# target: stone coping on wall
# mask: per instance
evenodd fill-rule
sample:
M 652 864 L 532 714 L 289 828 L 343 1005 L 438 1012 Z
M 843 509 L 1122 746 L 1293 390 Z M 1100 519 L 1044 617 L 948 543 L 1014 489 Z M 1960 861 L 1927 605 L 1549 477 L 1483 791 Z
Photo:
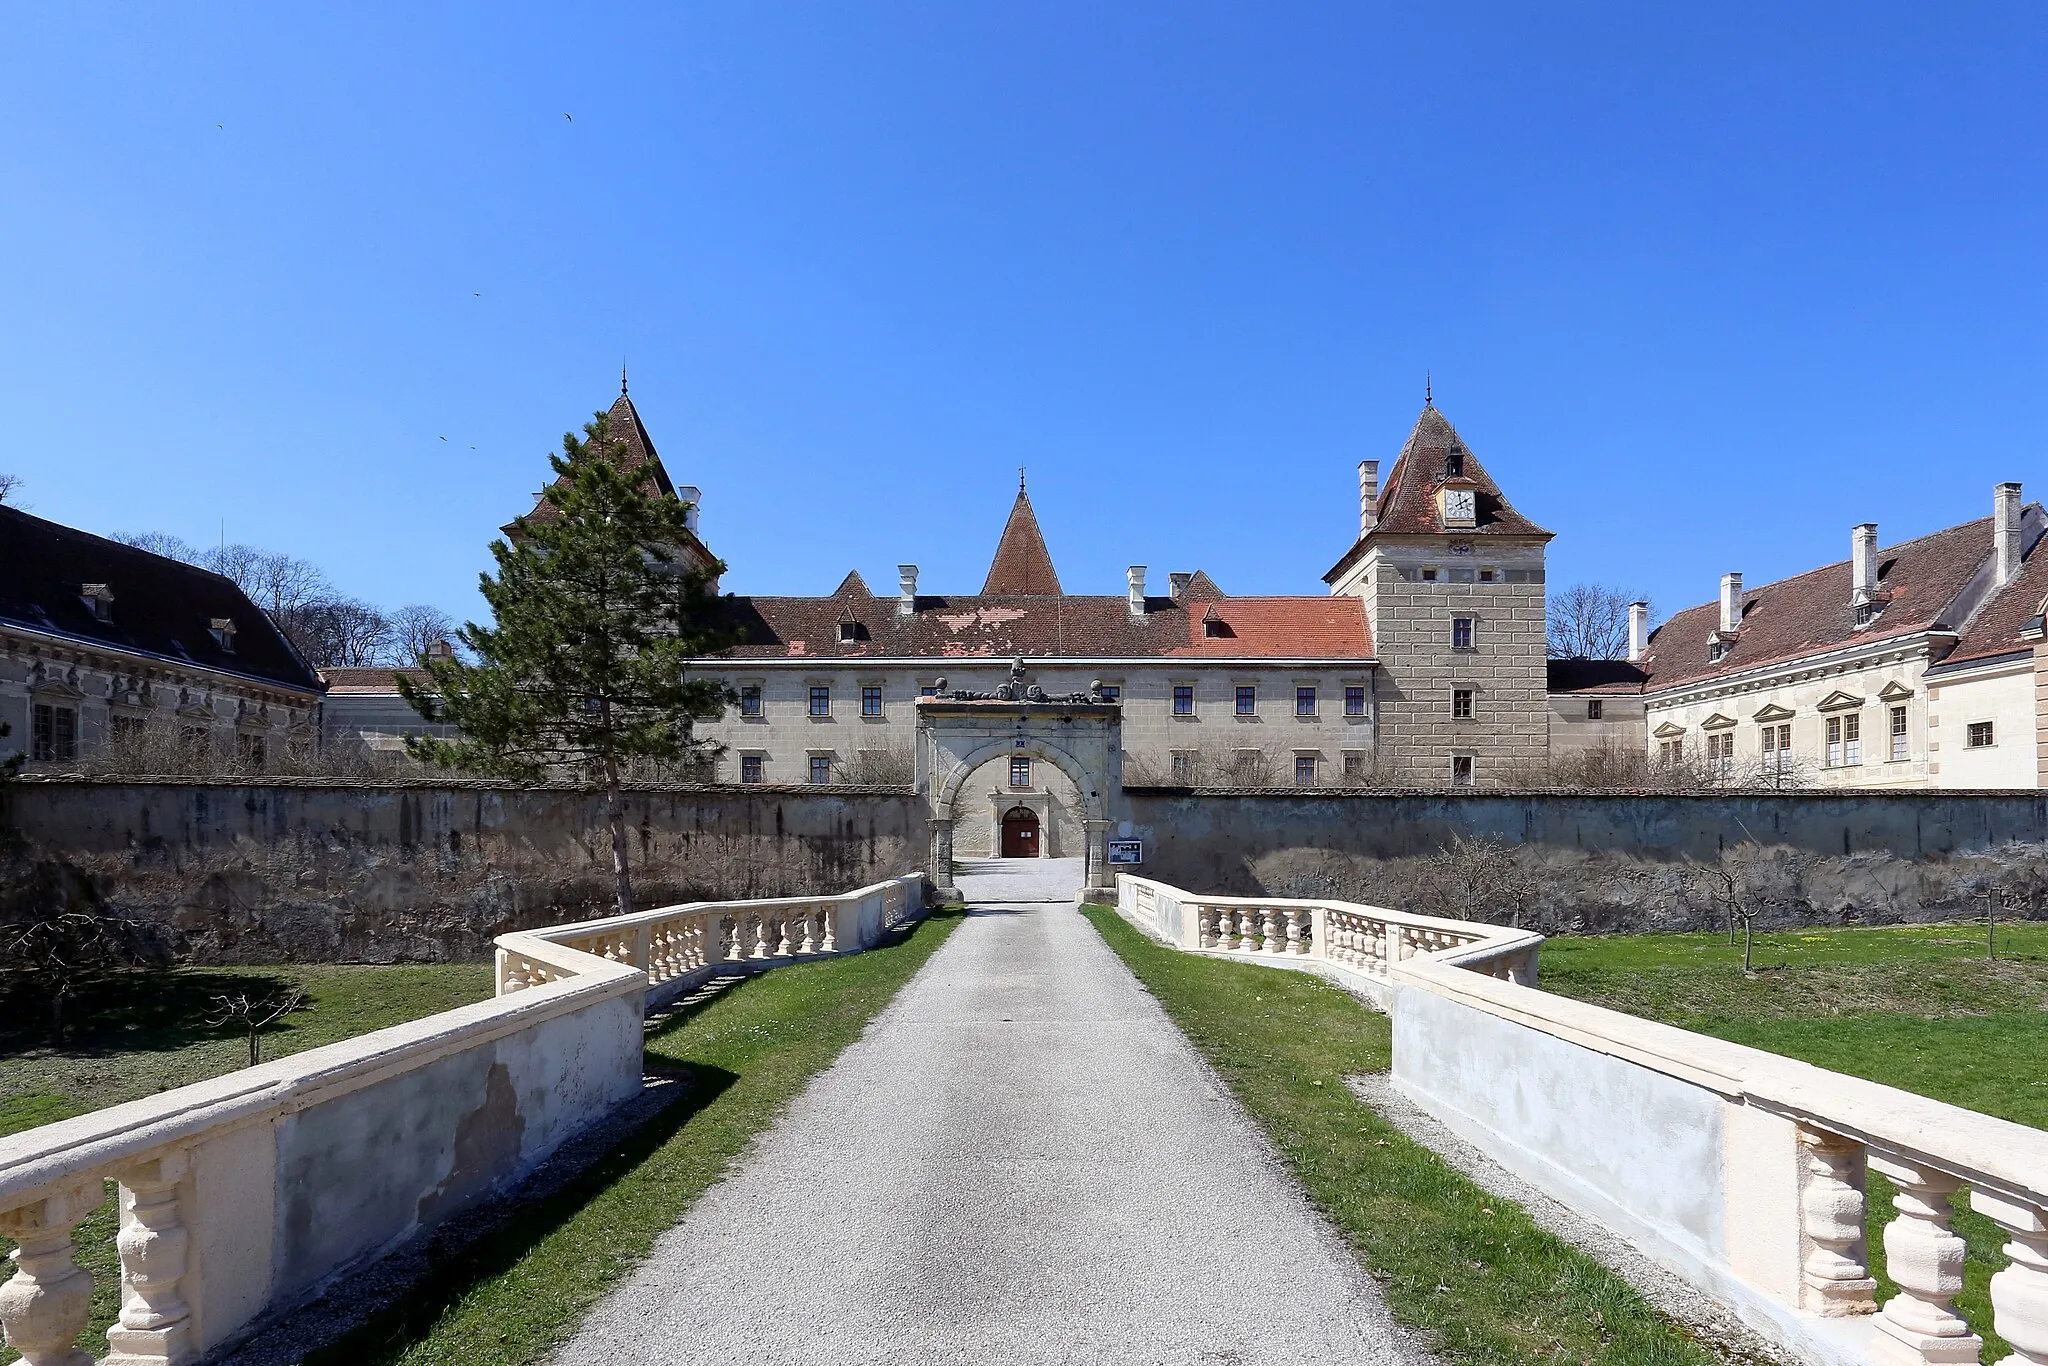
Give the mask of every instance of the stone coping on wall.
M 508 779 L 445 777 L 349 777 L 266 775 L 222 776 L 39 774 L 28 772 L 11 780 L 19 785 L 260 788 L 359 790 L 372 789 L 506 791 L 573 794 L 585 796 L 604 792 L 601 786 L 558 783 L 522 783 Z M 915 790 L 910 786 L 838 783 L 826 784 L 702 784 L 621 782 L 621 791 L 637 794 L 660 793 L 763 793 L 780 796 L 912 796 Z
M 1461 801 L 1526 799 L 1530 798 L 1602 800 L 1772 798 L 1793 801 L 1887 798 L 1928 800 L 1981 799 L 2027 800 L 2048 803 L 2048 791 L 2029 789 L 1913 789 L 1835 786 L 1792 789 L 1741 787 L 1672 789 L 1644 788 L 1595 788 L 1303 787 L 1281 786 L 1236 787 L 1125 783 L 1124 792 L 1145 797 L 1245 797 L 1298 800 L 1432 799 Z

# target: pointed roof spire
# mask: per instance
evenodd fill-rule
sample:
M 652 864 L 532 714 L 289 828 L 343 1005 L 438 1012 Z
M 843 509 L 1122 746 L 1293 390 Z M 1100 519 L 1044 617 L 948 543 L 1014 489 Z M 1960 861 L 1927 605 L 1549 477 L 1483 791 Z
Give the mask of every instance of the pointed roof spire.
M 627 364 L 624 358 L 622 358 L 621 377 L 621 397 L 626 397 L 628 393 Z
M 1020 469 L 1020 487 L 1001 537 L 982 591 L 982 595 L 1060 595 L 1062 591 L 1029 499 L 1023 488 Z
M 1433 386 L 1431 372 L 1426 369 L 1425 376 L 1425 408 L 1433 408 Z

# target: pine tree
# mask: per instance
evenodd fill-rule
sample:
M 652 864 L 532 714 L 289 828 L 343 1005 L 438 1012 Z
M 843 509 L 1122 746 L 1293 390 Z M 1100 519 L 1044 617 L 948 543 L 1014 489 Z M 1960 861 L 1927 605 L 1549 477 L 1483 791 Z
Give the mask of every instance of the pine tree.
M 453 724 L 462 738 L 407 737 L 408 752 L 425 762 L 531 781 L 555 774 L 593 782 L 603 788 L 610 827 L 618 913 L 632 911 L 622 774 L 635 761 L 676 762 L 707 759 L 717 748 L 692 732 L 693 717 L 715 715 L 732 701 L 722 682 L 690 676 L 690 663 L 734 643 L 708 584 L 725 566 L 703 571 L 680 562 L 677 550 L 689 541 L 685 502 L 646 490 L 617 463 L 625 445 L 600 412 L 580 439 L 565 434 L 562 455 L 549 457 L 558 480 L 548 493 L 559 517 L 517 520 L 512 537 L 491 543 L 498 573 L 481 575 L 480 589 L 495 614 L 492 626 L 464 625 L 457 637 L 475 659 L 430 658 L 424 686 L 400 677 L 401 696 L 427 721 Z

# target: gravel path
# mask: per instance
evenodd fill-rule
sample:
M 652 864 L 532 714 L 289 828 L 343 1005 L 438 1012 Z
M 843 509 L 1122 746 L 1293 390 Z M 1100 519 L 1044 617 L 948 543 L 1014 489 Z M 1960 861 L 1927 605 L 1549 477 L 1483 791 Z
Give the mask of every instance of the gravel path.
M 859 1041 L 807 1089 L 780 1124 L 658 1244 L 649 1261 L 595 1311 L 557 1360 L 567 1366 L 701 1362 L 798 1363 L 1388 1363 L 1426 1360 L 1391 1320 L 1352 1257 L 1281 1172 L 1251 1122 L 1070 902 L 1079 861 L 1041 860 L 1032 867 L 962 865 L 958 878 L 974 912 Z

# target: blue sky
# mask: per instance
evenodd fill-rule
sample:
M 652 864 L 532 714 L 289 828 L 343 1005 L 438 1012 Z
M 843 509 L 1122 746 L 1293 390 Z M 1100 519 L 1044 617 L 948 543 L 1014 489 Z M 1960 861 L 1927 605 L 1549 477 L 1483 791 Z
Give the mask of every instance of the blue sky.
M 1846 555 L 1850 525 L 1875 519 L 1886 543 L 1986 512 L 1998 479 L 2046 497 L 2048 6 L 2004 5 L 749 4 L 8 7 L 0 16 L 0 456 L 36 513 L 97 531 L 155 529 L 295 551 L 360 597 L 474 613 L 487 539 L 529 503 L 558 435 L 615 394 L 620 360 L 672 474 L 704 488 L 703 528 L 738 592 L 825 593 L 850 566 L 887 592 L 899 560 L 921 563 L 927 592 L 978 590 L 1022 463 L 1067 591 L 1121 593 L 1124 565 L 1208 570 L 1228 592 L 1312 592 L 1355 532 L 1354 462 L 1396 454 L 1432 370 L 1439 403 L 1520 507 L 1556 532 L 1550 575 L 1651 593 L 1663 612 L 1711 597 L 1724 569 L 1762 580 Z

